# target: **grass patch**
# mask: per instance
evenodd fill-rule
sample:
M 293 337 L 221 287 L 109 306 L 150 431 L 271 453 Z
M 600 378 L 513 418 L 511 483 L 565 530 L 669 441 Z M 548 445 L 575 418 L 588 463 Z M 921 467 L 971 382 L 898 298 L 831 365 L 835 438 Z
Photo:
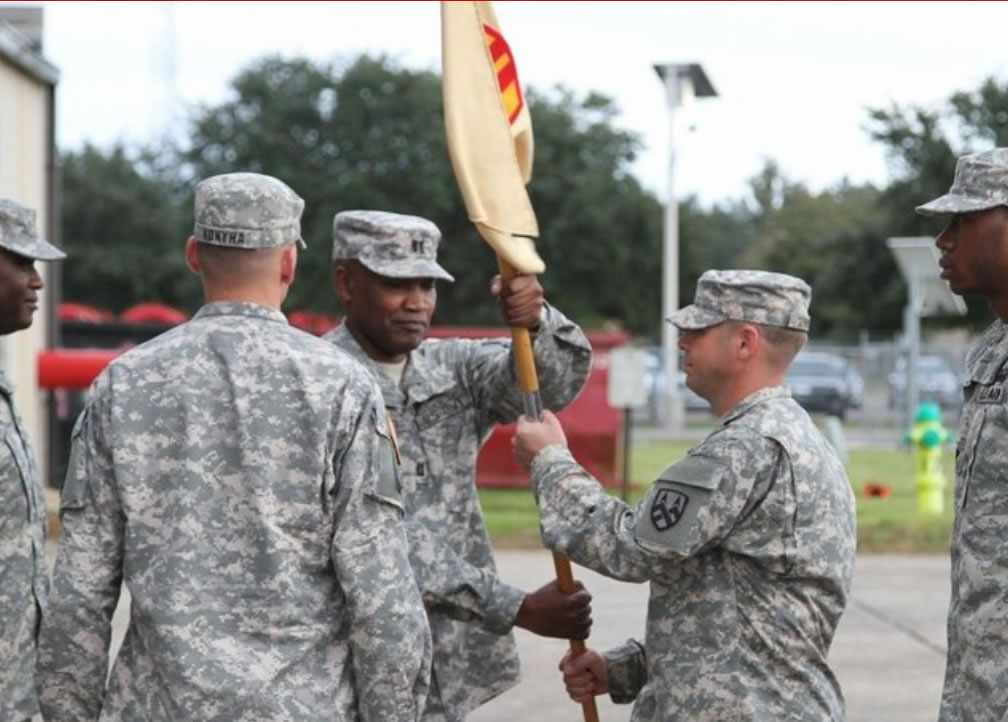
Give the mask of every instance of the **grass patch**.
M 947 484 L 945 512 L 937 516 L 926 516 L 918 512 L 914 479 L 915 461 L 913 452 L 899 449 L 863 449 L 850 451 L 847 467 L 848 475 L 857 498 L 858 548 L 862 552 L 885 553 L 941 553 L 947 551 L 952 518 L 952 490 L 954 475 L 954 454 L 948 449 L 943 460 Z M 482 489 L 479 494 L 494 546 L 501 548 L 536 548 L 540 546 L 537 511 L 531 491 L 527 489 Z M 663 468 L 684 455 L 690 446 L 688 442 L 652 442 L 635 445 L 631 460 L 631 504 L 640 499 Z M 869 483 L 882 484 L 892 490 L 889 498 L 870 498 L 863 495 L 864 486 Z

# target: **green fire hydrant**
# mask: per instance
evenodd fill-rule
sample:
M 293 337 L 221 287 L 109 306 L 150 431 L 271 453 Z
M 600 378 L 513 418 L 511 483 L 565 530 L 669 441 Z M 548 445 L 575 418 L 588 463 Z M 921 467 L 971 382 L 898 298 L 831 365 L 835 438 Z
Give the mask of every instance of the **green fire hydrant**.
M 917 464 L 915 480 L 917 493 L 918 508 L 921 513 L 937 515 L 944 511 L 944 494 L 946 483 L 942 467 L 942 456 L 943 446 L 948 440 L 949 434 L 942 424 L 942 415 L 940 407 L 934 402 L 927 401 L 919 404 L 915 417 L 915 424 L 907 434 L 907 440 L 915 445 Z

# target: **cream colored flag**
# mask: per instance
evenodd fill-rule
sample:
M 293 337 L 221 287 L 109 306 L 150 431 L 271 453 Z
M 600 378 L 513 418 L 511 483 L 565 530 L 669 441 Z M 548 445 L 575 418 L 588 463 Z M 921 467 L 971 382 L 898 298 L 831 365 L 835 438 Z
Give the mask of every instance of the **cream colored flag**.
M 512 53 L 502 34 L 490 2 L 446 1 L 441 2 L 442 22 L 443 97 L 447 143 L 456 179 L 463 196 L 469 217 L 481 235 L 497 254 L 520 272 L 533 274 L 542 273 L 546 266 L 535 250 L 534 239 L 538 237 L 538 224 L 525 187 L 531 176 L 533 141 L 531 121 Z

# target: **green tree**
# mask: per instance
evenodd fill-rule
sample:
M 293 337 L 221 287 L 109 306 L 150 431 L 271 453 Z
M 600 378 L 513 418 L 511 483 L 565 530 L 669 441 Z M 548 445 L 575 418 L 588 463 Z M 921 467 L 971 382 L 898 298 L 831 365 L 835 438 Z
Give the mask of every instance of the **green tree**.
M 951 185 L 957 156 L 1008 144 L 1008 83 L 989 77 L 974 90 L 956 92 L 935 106 L 909 105 L 870 109 L 868 132 L 884 149 L 890 164 L 893 180 L 880 196 L 879 203 L 886 219 L 887 235 L 935 236 L 942 229 L 943 221 L 919 216 L 913 212 L 914 207 L 946 192 Z M 981 327 L 990 321 L 990 313 L 981 297 L 966 297 L 969 324 Z
M 855 339 L 860 331 L 890 332 L 900 326 L 903 287 L 892 255 L 885 247 L 883 230 L 885 217 L 878 205 L 879 191 L 871 186 L 860 186 L 842 182 L 832 188 L 816 193 L 782 175 L 775 163 L 769 161 L 751 181 L 751 218 L 748 223 L 755 233 L 740 257 L 740 265 L 792 273 L 808 281 L 813 289 L 812 312 L 814 336 L 845 340 Z
M 742 256 L 754 241 L 756 234 L 751 210 L 742 199 L 726 201 L 706 209 L 692 196 L 680 201 L 678 210 L 679 222 L 680 255 L 679 302 L 680 306 L 691 303 L 695 293 L 696 281 L 705 270 L 735 268 L 742 267 Z
M 147 151 L 129 152 L 119 144 L 106 152 L 87 145 L 80 150 L 61 155 L 62 175 L 62 237 L 70 259 L 62 267 L 64 299 L 119 311 L 138 302 L 154 300 L 192 310 L 198 305 L 199 283 L 185 268 L 182 251 L 184 241 L 191 231 L 191 211 L 182 207 L 181 183 L 170 168 L 163 165 L 164 154 Z
M 440 80 L 436 73 L 401 69 L 386 58 L 362 56 L 344 65 L 315 63 L 301 59 L 268 58 L 251 65 L 232 82 L 232 97 L 219 105 L 201 108 L 194 114 L 185 161 L 195 178 L 235 169 L 266 172 L 287 180 L 305 199 L 304 235 L 308 245 L 288 307 L 332 312 L 335 306 L 329 280 L 332 215 L 338 210 L 372 208 L 422 215 L 437 223 L 444 234 L 442 260 L 458 281 L 442 286 L 437 320 L 442 323 L 497 324 L 499 319 L 487 293 L 489 277 L 496 271 L 494 257 L 467 220 L 445 147 Z M 592 93 L 580 98 L 559 88 L 549 93 L 527 93 L 536 135 L 536 158 L 530 191 L 541 229 L 540 251 L 548 266 L 544 281 L 550 299 L 587 326 L 612 318 L 639 332 L 656 330 L 660 311 L 660 271 L 661 207 L 628 172 L 639 146 L 639 138 L 614 126 L 616 111 L 610 99 Z M 629 289 L 624 279 L 635 279 Z

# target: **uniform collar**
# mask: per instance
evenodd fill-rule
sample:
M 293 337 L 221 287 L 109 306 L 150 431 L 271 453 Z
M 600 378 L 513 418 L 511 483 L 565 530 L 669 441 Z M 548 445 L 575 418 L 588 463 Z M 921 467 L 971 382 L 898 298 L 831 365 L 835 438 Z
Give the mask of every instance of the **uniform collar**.
M 408 399 L 412 402 L 422 402 L 455 386 L 456 382 L 451 370 L 427 352 L 431 345 L 441 342 L 424 340 L 419 347 L 408 354 L 406 366 L 403 371 L 401 384 L 398 388 L 392 381 L 372 360 L 349 331 L 344 322 L 325 335 L 326 339 L 339 346 L 368 368 L 377 379 L 383 393 L 387 406 L 394 407 Z
M 193 317 L 193 320 L 204 318 L 210 318 L 224 316 L 239 316 L 279 322 L 284 324 L 288 323 L 287 318 L 281 311 L 250 302 L 224 301 L 205 303 Z
M 759 389 L 753 392 L 744 398 L 731 410 L 727 412 L 721 417 L 720 421 L 722 425 L 726 425 L 750 411 L 755 407 L 768 401 L 780 398 L 791 398 L 790 390 L 784 386 L 771 386 Z

